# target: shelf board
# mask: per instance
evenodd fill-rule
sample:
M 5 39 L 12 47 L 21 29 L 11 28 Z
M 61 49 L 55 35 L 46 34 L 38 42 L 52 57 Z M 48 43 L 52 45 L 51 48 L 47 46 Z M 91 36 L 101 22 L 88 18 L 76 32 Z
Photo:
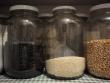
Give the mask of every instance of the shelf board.
M 66 5 L 64 4 L 69 5 L 92 5 L 104 3 L 109 3 L 110 1 L 110 0 L 0 0 L 0 5 L 9 5 L 20 4 L 24 4 L 37 5 Z
M 51 79 L 44 75 L 41 75 L 37 77 L 29 79 L 10 79 L 2 75 L 0 77 L 0 83 L 110 83 L 110 80 L 107 80 L 95 78 L 91 76 L 84 74 L 85 75 L 81 77 L 81 78 L 73 80 L 65 80 L 67 81 L 63 80 L 57 80 Z

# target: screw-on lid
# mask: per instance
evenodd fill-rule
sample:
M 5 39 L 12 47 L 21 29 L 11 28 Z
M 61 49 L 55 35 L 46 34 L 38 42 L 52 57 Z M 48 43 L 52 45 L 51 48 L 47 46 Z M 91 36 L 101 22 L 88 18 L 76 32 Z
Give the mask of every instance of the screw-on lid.
M 57 10 L 63 9 L 67 9 L 76 10 L 76 8 L 72 6 L 58 6 L 52 9 L 53 12 Z
M 34 11 L 39 12 L 38 8 L 34 7 L 35 6 L 23 5 L 15 5 L 13 6 L 12 6 L 8 9 L 11 11 L 23 9 L 27 10 L 31 10 Z
M 6 15 L 0 14 L 0 18 L 8 18 L 10 16 Z
M 40 13 L 38 17 L 52 17 L 54 15 L 50 13 L 41 13 L 41 15 Z
M 106 4 L 101 4 L 93 6 L 90 10 L 91 12 L 98 9 L 109 8 L 110 8 L 110 3 L 104 3 Z
M 81 17 L 89 17 L 88 14 L 82 13 L 77 13 L 76 16 Z

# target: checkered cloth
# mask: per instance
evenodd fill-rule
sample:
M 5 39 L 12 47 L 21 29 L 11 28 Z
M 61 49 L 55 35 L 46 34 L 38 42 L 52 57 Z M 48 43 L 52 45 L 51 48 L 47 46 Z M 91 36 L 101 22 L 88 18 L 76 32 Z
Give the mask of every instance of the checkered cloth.
M 110 83 L 110 80 L 107 80 L 95 78 L 91 76 L 85 74 L 84 76 L 78 79 L 72 80 L 65 80 L 67 81 L 63 80 L 56 80 L 46 77 L 48 76 L 42 75 L 41 75 L 37 77 L 29 79 L 10 79 L 2 75 L 0 77 L 0 83 Z

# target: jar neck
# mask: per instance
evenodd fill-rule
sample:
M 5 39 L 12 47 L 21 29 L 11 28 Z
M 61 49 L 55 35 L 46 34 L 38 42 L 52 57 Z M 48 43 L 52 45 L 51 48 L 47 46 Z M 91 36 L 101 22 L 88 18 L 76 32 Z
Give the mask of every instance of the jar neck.
M 101 17 L 106 16 L 110 16 L 110 8 L 105 8 L 103 9 L 99 9 L 94 11 L 90 13 L 90 18 L 93 18 L 99 17 L 103 16 Z
M 55 17 L 63 16 L 67 15 L 72 16 L 75 14 L 75 10 L 63 9 L 59 9 L 61 10 L 57 10 L 53 12 L 53 13 Z
M 38 15 L 38 13 L 34 11 L 28 10 L 14 10 L 16 11 L 11 11 L 10 14 L 10 16 L 19 17 L 34 17 Z

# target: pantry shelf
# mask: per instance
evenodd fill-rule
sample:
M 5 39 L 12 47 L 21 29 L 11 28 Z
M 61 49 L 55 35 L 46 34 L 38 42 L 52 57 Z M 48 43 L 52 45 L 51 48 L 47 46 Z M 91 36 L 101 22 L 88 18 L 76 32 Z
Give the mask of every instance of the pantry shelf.
M 41 75 L 37 77 L 29 79 L 10 79 L 2 75 L 0 77 L 0 83 L 110 83 L 110 80 L 107 80 L 95 78 L 89 75 L 87 75 L 85 74 L 84 76 L 78 79 L 72 80 L 65 80 L 67 81 L 63 80 L 57 80 L 51 79 L 44 75 Z
M 46 1 L 42 0 L 30 0 L 32 1 L 28 0 L 1 0 L 0 3 L 0 5 L 6 5 L 7 6 L 8 5 L 19 4 L 23 3 L 21 4 L 25 4 L 38 5 L 62 5 L 66 4 L 71 5 L 92 5 L 102 3 L 107 3 L 108 2 L 109 4 L 109 0 L 56 0 L 58 1 L 54 0 L 50 0 Z

